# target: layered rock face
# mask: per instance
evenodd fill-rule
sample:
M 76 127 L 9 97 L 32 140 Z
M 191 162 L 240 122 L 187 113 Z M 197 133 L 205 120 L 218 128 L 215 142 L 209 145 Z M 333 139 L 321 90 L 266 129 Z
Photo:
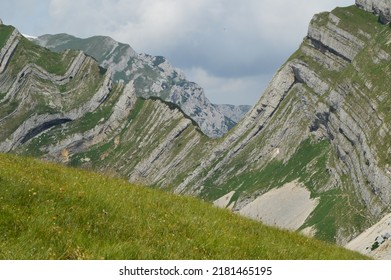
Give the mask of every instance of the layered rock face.
M 135 90 L 137 96 L 145 98 L 156 97 L 165 101 L 178 105 L 185 114 L 194 120 L 205 134 L 212 138 L 221 137 L 238 122 L 251 107 L 247 106 L 238 107 L 234 106 L 226 107 L 221 111 L 219 106 L 213 105 L 206 97 L 202 88 L 195 83 L 188 81 L 185 76 L 180 70 L 173 67 L 164 57 L 158 56 L 157 57 L 145 54 L 138 54 L 128 45 L 117 42 L 108 37 L 98 36 L 85 39 L 78 38 L 65 34 L 60 34 L 56 35 L 45 35 L 38 37 L 35 41 L 42 46 L 49 48 L 55 51 L 63 51 L 67 49 L 79 49 L 96 58 L 102 67 L 112 69 L 115 81 L 134 82 Z M 230 116 L 236 119 L 231 119 Z
M 52 161 L 99 170 L 128 177 L 142 183 L 150 185 L 162 180 L 163 176 L 170 178 L 197 162 L 182 163 L 187 156 L 194 158 L 200 157 L 201 153 L 197 149 L 197 145 L 203 146 L 208 138 L 200 132 L 193 120 L 184 115 L 181 109 L 173 104 L 164 102 L 158 99 L 148 100 L 137 97 L 134 81 L 113 83 L 113 72 L 99 67 L 94 59 L 79 51 L 67 51 L 60 53 L 54 53 L 36 45 L 25 38 L 13 27 L 2 25 L 0 31 L 5 39 L 0 45 L 1 62 L 0 83 L 0 151 L 29 155 Z
M 236 123 L 239 123 L 242 119 L 246 113 L 250 111 L 252 106 L 248 105 L 241 105 L 235 106 L 237 105 L 221 104 L 214 104 L 214 107 L 216 107 L 218 111 L 222 112 L 224 116 L 228 117 L 230 119 Z
M 379 24 L 376 17 L 354 6 L 347 8 L 339 8 L 330 13 L 317 14 L 310 24 L 307 36 L 300 48 L 280 69 L 258 103 L 240 124 L 218 145 L 213 148 L 211 155 L 180 184 L 176 191 L 195 193 L 207 199 L 218 201 L 227 194 L 231 194 L 227 205 L 235 211 L 239 211 L 272 189 L 297 180 L 311 191 L 311 197 L 319 199 L 319 204 L 298 229 L 311 233 L 320 238 L 331 240 L 344 244 L 367 227 L 377 221 L 386 213 L 390 212 L 389 205 L 391 200 L 390 137 L 389 90 L 391 86 L 389 81 L 391 52 L 391 31 L 389 27 Z

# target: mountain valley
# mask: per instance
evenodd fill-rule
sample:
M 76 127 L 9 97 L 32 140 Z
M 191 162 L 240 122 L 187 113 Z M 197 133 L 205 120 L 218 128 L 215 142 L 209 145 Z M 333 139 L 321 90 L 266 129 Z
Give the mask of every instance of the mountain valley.
M 252 108 L 212 104 L 206 99 L 201 87 L 189 81 L 164 58 L 136 53 L 131 47 L 100 36 L 82 40 L 66 34 L 42 36 L 32 41 L 23 37 L 14 27 L 0 24 L 0 152 L 28 156 L 124 178 L 135 184 L 141 184 L 179 194 L 195 196 L 221 207 L 270 225 L 291 229 L 319 239 L 357 250 L 375 258 L 390 258 L 391 226 L 386 218 L 391 212 L 391 91 L 391 4 L 385 0 L 356 0 L 356 5 L 315 15 L 309 25 L 308 32 L 299 48 L 279 69 L 256 105 Z

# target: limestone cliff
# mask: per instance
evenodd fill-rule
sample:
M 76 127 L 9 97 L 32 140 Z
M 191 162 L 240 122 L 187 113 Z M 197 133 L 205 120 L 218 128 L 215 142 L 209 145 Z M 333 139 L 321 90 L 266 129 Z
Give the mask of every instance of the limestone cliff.
M 231 193 L 228 205 L 236 211 L 241 211 L 245 206 L 271 190 L 297 180 L 311 191 L 311 197 L 319 199 L 319 204 L 298 229 L 305 231 L 309 229 L 315 236 L 344 244 L 390 211 L 391 192 L 390 145 L 390 126 L 389 101 L 390 87 L 391 31 L 389 26 L 380 24 L 377 17 L 359 8 L 360 4 L 346 8 L 337 8 L 333 12 L 316 15 L 311 22 L 307 36 L 298 50 L 279 70 L 258 103 L 240 124 L 222 141 L 213 148 L 209 155 L 178 187 L 175 191 L 194 193 L 213 201 Z M 377 14 L 386 14 L 386 10 L 380 10 Z

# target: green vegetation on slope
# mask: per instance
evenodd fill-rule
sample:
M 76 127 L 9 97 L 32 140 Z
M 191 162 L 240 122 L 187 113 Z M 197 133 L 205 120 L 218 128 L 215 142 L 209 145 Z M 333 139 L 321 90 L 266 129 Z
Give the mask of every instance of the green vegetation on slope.
M 260 170 L 252 170 L 240 175 L 220 187 L 213 187 L 213 185 L 207 185 L 202 194 L 207 200 L 211 201 L 215 200 L 232 191 L 235 191 L 235 195 L 231 199 L 229 204 L 237 200 L 241 197 L 250 197 L 261 190 L 263 194 L 274 188 L 280 187 L 287 183 L 297 180 L 305 185 L 311 192 L 311 198 L 320 198 L 320 202 L 308 219 L 299 230 L 301 230 L 307 227 L 315 226 L 316 230 L 315 238 L 331 242 L 336 242 L 335 237 L 336 237 L 338 228 L 346 228 L 346 225 L 352 225 L 356 228 L 360 228 L 366 224 L 365 217 L 362 206 L 355 202 L 354 192 L 350 191 L 345 191 L 335 188 L 329 189 L 330 171 L 327 166 L 330 160 L 331 150 L 330 144 L 327 140 L 317 141 L 310 139 L 304 140 L 288 161 L 274 160 Z M 347 189 L 349 185 L 348 182 L 344 182 L 344 187 Z
M 3 48 L 14 29 L 10 26 L 2 25 L 0 25 L 0 49 Z
M 0 259 L 7 259 L 364 259 L 362 255 L 293 233 L 277 230 L 243 218 L 224 210 L 218 209 L 192 198 L 175 196 L 155 190 L 133 186 L 122 180 L 107 178 L 84 171 L 76 170 L 9 155 L 0 155 Z
M 51 52 L 49 49 L 43 48 L 23 37 L 22 37 L 11 61 L 12 67 L 12 74 L 17 75 L 22 69 L 26 64 L 30 63 L 35 64 L 41 67 L 50 73 L 60 75 L 64 75 L 70 64 L 79 52 L 72 51 L 65 53 L 59 53 Z
M 283 185 L 298 179 L 306 185 L 311 191 L 313 198 L 319 195 L 319 191 L 328 181 L 330 176 L 326 168 L 326 164 L 329 153 L 329 143 L 326 141 L 312 143 L 311 139 L 306 139 L 300 146 L 292 157 L 285 163 L 280 160 L 273 160 L 261 170 L 249 171 L 237 177 L 221 187 L 206 189 L 206 192 L 208 200 L 214 200 L 224 195 L 229 191 L 236 190 L 236 195 L 231 199 L 234 201 L 241 195 L 246 194 L 250 196 L 255 192 L 261 190 L 269 190 Z

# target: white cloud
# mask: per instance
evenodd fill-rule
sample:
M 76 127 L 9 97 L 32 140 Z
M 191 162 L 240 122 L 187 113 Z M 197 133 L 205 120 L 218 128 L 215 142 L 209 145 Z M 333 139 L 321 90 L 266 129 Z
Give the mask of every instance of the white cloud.
M 256 103 L 261 95 L 271 77 L 270 75 L 258 75 L 242 77 L 231 77 L 231 78 L 215 76 L 204 69 L 200 68 L 194 68 L 190 69 L 185 69 L 188 79 L 192 81 L 195 81 L 206 90 L 206 94 L 212 103 L 221 104 L 231 104 L 252 105 Z
M 125 41 L 131 42 L 135 48 L 140 50 L 155 49 L 159 46 L 163 49 L 170 48 L 187 32 L 191 32 L 189 24 L 186 24 L 185 14 L 183 10 L 183 5 L 177 3 L 179 1 L 167 0 L 165 1 L 142 1 L 137 12 L 136 20 L 129 20 L 122 25 L 119 25 L 119 28 L 113 32 L 115 36 Z
M 49 12 L 51 16 L 56 17 L 62 17 L 69 12 L 70 7 L 72 7 L 72 3 L 71 1 L 57 0 L 52 0 L 51 2 L 50 0 Z
M 203 0 L 191 1 L 169 0 L 130 0 L 126 1 L 122 0 L 103 1 L 87 0 L 79 0 L 75 6 L 74 1 L 64 0 L 50 0 L 50 14 L 56 27 L 62 29 L 67 32 L 70 30 L 80 36 L 89 36 L 97 34 L 106 34 L 114 37 L 118 40 L 125 41 L 141 51 L 155 50 L 160 48 L 163 52 L 166 48 L 172 48 L 176 42 L 191 34 L 197 29 L 200 22 L 198 19 L 199 15 L 207 11 L 210 5 L 209 1 Z

